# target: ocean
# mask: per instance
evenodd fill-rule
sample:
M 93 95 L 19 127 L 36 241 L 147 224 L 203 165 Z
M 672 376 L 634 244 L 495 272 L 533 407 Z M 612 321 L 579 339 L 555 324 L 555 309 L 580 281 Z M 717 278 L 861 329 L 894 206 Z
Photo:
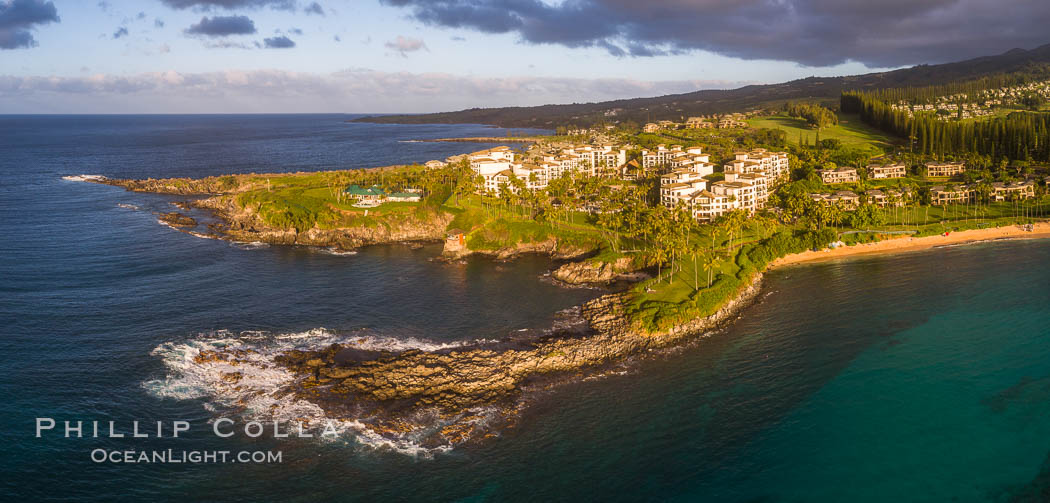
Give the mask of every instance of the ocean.
M 221 397 L 210 394 L 184 357 L 189 348 L 222 343 L 277 350 L 352 337 L 377 347 L 441 347 L 548 327 L 557 314 L 603 292 L 559 287 L 546 280 L 548 259 L 530 256 L 506 263 L 477 258 L 453 264 L 435 260 L 441 247 L 378 246 L 347 254 L 307 248 L 241 244 L 197 238 L 158 224 L 156 213 L 170 211 L 177 197 L 130 193 L 114 187 L 64 180 L 65 176 L 89 174 L 134 178 L 357 168 L 438 159 L 491 145 L 414 142 L 423 138 L 506 135 L 506 131 L 474 125 L 379 125 L 348 123 L 345 115 L 244 115 L 240 116 L 0 116 L 0 442 L 1 494 L 25 500 L 164 501 L 199 499 L 222 501 L 716 501 L 744 502 L 933 501 L 1045 501 L 1050 489 L 1050 301 L 1050 242 L 999 242 L 780 269 L 767 274 L 760 299 L 726 328 L 672 350 L 645 355 L 594 376 L 555 387 L 536 396 L 515 427 L 481 443 L 443 450 L 387 443 L 351 431 L 336 438 L 215 437 L 208 421 L 252 410 L 253 396 Z M 116 463 L 91 459 L 93 450 L 281 451 L 281 463 Z M 186 420 L 195 428 L 180 438 L 105 438 L 109 420 L 125 433 L 135 419 L 154 430 L 156 421 Z M 63 420 L 102 421 L 101 438 L 64 438 Z M 36 418 L 54 418 L 59 426 L 36 437 Z

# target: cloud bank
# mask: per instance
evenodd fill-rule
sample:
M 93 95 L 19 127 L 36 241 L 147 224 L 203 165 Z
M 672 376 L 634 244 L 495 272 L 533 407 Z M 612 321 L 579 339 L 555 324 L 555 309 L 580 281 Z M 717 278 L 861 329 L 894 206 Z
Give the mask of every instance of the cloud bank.
M 183 9 L 196 8 L 207 9 L 218 8 L 230 10 L 234 9 L 270 7 L 275 9 L 288 10 L 294 10 L 296 3 L 294 0 L 160 0 L 164 5 L 176 9 Z
M 245 16 L 218 16 L 211 18 L 207 17 L 203 17 L 199 23 L 192 25 L 184 31 L 191 35 L 200 35 L 212 37 L 220 37 L 234 35 L 255 34 L 256 30 L 254 23 L 251 19 Z
M 379 0 L 384 4 L 406 9 L 411 17 L 430 26 L 467 29 L 488 33 L 513 33 L 526 43 L 562 45 L 568 47 L 601 47 L 616 56 L 646 57 L 700 50 L 743 59 L 768 59 L 790 61 L 809 66 L 830 66 L 854 60 L 871 67 L 893 67 L 921 63 L 946 62 L 1000 52 L 1016 47 L 1029 48 L 1050 43 L 1050 3 L 1045 0 L 703 0 L 566 0 L 557 3 L 543 0 Z
M 300 73 L 275 70 L 181 73 L 173 71 L 126 76 L 102 75 L 71 77 L 40 77 L 0 76 L 0 113 L 173 113 L 330 112 L 430 112 L 480 106 L 532 105 L 605 100 L 686 92 L 704 88 L 737 87 L 746 83 L 718 81 L 675 81 L 651 82 L 626 79 L 585 79 L 528 77 L 482 78 L 459 76 L 442 73 L 393 73 L 356 69 L 327 74 Z
M 31 31 L 38 26 L 60 21 L 56 8 L 52 1 L 34 0 L 0 0 L 0 49 L 14 49 L 35 47 L 37 43 Z

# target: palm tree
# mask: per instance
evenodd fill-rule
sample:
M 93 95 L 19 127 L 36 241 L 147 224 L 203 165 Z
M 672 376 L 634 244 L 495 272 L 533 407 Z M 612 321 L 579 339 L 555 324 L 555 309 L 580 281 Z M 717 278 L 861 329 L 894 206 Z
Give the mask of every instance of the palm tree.
M 703 268 L 708 274 L 708 288 L 710 288 L 713 282 L 713 273 L 717 268 L 719 266 L 720 262 L 716 254 L 712 253 L 704 257 Z

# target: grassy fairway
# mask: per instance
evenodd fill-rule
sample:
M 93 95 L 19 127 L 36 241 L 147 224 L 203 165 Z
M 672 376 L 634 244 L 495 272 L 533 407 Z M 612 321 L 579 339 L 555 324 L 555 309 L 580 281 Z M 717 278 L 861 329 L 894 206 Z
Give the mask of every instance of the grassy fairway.
M 864 146 L 869 146 L 884 150 L 893 146 L 898 140 L 864 124 L 857 115 L 838 113 L 839 124 L 820 130 L 820 139 L 838 139 L 845 145 Z M 787 134 L 787 141 L 798 144 L 800 134 L 811 143 L 816 139 L 817 130 L 810 127 L 803 119 L 777 115 L 777 116 L 756 118 L 748 120 L 751 126 L 757 128 L 783 129 Z

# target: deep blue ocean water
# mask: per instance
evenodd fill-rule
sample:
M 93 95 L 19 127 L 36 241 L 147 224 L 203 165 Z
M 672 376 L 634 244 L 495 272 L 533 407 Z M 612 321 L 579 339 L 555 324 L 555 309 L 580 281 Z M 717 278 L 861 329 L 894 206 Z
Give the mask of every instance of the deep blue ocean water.
M 226 173 L 355 168 L 432 159 L 485 147 L 475 144 L 402 142 L 424 138 L 504 134 L 481 126 L 392 126 L 343 123 L 347 116 L 96 116 L 0 117 L 0 450 L 1 495 L 28 500 L 445 501 L 1046 501 L 1050 484 L 1050 242 L 1004 242 L 777 270 L 767 275 L 762 299 L 726 329 L 681 348 L 639 359 L 604 377 L 566 384 L 539 396 L 516 427 L 487 442 L 431 455 L 409 455 L 348 438 L 336 441 L 215 438 L 204 425 L 218 410 L 166 364 L 164 348 L 223 337 L 270 341 L 327 331 L 363 334 L 378 340 L 436 344 L 493 337 L 549 325 L 554 312 L 581 303 L 601 292 L 558 288 L 541 279 L 550 263 L 533 257 L 507 264 L 478 259 L 454 265 L 431 260 L 440 248 L 374 247 L 344 257 L 304 248 L 248 246 L 196 238 L 159 225 L 153 212 L 171 211 L 172 198 L 61 179 L 66 175 L 99 174 L 116 177 L 204 176 Z M 180 439 L 34 438 L 36 417 L 114 421 L 125 431 L 130 421 L 190 420 L 195 431 Z M 95 449 L 281 449 L 281 464 L 116 464 L 91 462 L 90 452 Z

